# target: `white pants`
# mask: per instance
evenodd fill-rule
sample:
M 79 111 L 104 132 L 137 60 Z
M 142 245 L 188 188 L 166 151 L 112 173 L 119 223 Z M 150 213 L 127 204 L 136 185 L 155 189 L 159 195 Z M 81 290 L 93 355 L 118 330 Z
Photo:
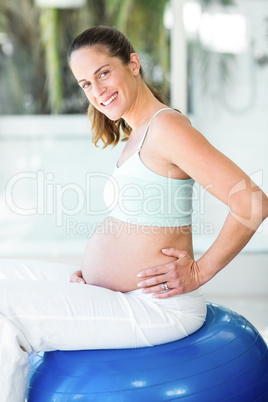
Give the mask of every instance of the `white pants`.
M 190 293 L 161 300 L 153 298 L 150 294 L 144 294 L 139 290 L 127 293 L 115 292 L 104 288 L 82 284 L 69 283 L 69 276 L 79 267 L 62 264 L 29 260 L 1 259 L 0 264 L 0 402 L 23 402 L 29 367 L 28 354 L 40 351 L 118 348 L 132 348 L 150 346 L 174 341 L 184 337 L 194 332 L 202 326 L 206 315 L 206 306 L 200 290 Z

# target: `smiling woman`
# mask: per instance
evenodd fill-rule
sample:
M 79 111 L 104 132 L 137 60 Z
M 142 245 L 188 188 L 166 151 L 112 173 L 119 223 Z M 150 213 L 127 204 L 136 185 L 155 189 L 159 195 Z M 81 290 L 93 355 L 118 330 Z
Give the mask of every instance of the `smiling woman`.
M 70 60 L 70 66 L 79 84 L 84 91 L 91 105 L 102 113 L 105 113 L 110 120 L 116 120 L 123 118 L 126 120 L 125 114 L 129 114 L 126 108 L 132 105 L 137 95 L 137 88 L 135 85 L 135 79 L 138 75 L 140 66 L 138 57 L 135 53 L 131 54 L 129 65 L 123 65 L 118 58 L 111 57 L 99 47 L 84 47 L 74 52 Z M 115 102 L 117 107 L 111 107 L 111 105 L 115 106 Z
M 98 27 L 84 31 L 71 45 L 68 52 L 68 58 L 69 64 L 75 75 L 79 84 L 85 92 L 91 104 L 89 107 L 88 114 L 92 121 L 93 141 L 96 144 L 100 138 L 104 142 L 104 146 L 118 143 L 121 135 L 121 128 L 127 139 L 131 131 L 131 128 L 122 116 L 112 120 L 108 119 L 101 109 L 94 105 L 94 100 L 90 100 L 88 91 L 92 85 L 92 83 L 87 76 L 89 72 L 88 67 L 89 60 L 94 61 L 86 57 L 89 51 L 96 52 L 99 59 L 92 71 L 96 90 L 106 83 L 106 78 L 110 78 L 111 73 L 117 67 L 129 69 L 131 60 L 131 70 L 138 64 L 139 68 L 134 71 L 137 79 L 141 78 L 144 83 L 144 72 L 142 67 L 139 62 L 139 58 L 129 40 L 120 31 L 109 29 L 106 27 L 98 26 Z M 146 85 L 157 99 L 164 104 L 163 96 L 153 87 L 146 82 Z M 81 61 L 85 62 L 80 71 L 74 71 L 75 68 L 79 68 L 77 63 L 74 68 L 74 63 L 71 64 L 71 57 L 73 62 L 76 57 L 80 57 Z M 103 99 L 103 106 L 108 106 L 104 103 L 109 102 L 111 98 L 117 97 L 118 93 L 116 90 L 114 93 L 106 94 L 106 99 Z M 108 57 L 108 64 L 106 60 L 105 56 Z M 79 54 L 75 51 L 79 49 Z
M 91 37 L 93 30 L 102 31 L 102 26 L 87 31 L 77 38 L 69 53 L 69 63 L 73 73 L 88 99 L 92 108 L 111 122 L 120 120 L 125 121 L 132 131 L 127 145 L 114 172 L 117 190 L 120 195 L 116 202 L 117 206 L 103 224 L 106 227 L 120 226 L 120 241 L 114 236 L 113 232 L 108 233 L 104 230 L 94 234 L 88 243 L 84 257 L 83 266 L 83 278 L 87 283 L 125 292 L 135 290 L 137 283 L 136 276 L 141 269 L 161 263 L 174 261 L 174 257 L 167 256 L 159 251 L 168 244 L 181 248 L 193 256 L 190 225 L 191 221 L 191 196 L 193 181 L 187 174 L 177 167 L 172 171 L 161 156 L 163 166 L 159 167 L 159 159 L 152 158 L 152 171 L 148 170 L 139 155 L 148 130 L 159 119 L 158 114 L 178 114 L 158 101 L 153 95 L 144 81 L 140 73 L 141 69 L 139 58 L 126 40 L 129 58 L 127 63 L 123 62 L 121 57 L 111 56 L 110 45 L 96 44 L 85 46 L 85 36 Z M 156 189 L 148 189 L 148 183 L 154 183 L 164 194 L 180 192 L 179 198 L 184 190 L 184 198 L 180 205 L 181 210 L 169 207 L 170 213 L 162 201 L 158 206 Z M 143 116 L 142 110 L 146 109 L 152 103 L 153 119 L 148 121 L 147 113 Z M 124 269 L 125 262 L 121 257 L 125 249 L 128 249 L 128 269 Z M 139 167 L 138 181 L 130 172 L 131 180 L 128 173 L 125 177 L 125 172 L 135 171 Z M 138 224 L 133 231 L 128 224 L 129 217 Z M 141 197 L 141 209 L 137 205 L 137 190 Z M 179 114 L 180 120 L 188 122 L 186 118 Z M 138 219 L 137 214 L 138 209 L 143 217 Z M 109 261 L 113 261 L 113 269 L 110 268 Z M 141 180 L 141 176 L 146 179 L 144 185 Z M 157 211 L 162 209 L 161 218 Z M 113 42 L 117 49 L 119 44 Z M 135 250 L 139 250 L 138 256 Z M 80 48 L 77 43 L 82 44 Z

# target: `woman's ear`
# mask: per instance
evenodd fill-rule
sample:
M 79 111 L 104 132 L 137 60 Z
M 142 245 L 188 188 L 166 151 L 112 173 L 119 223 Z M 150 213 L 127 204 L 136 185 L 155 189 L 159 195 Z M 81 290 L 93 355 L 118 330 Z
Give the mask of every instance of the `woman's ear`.
M 130 67 L 133 72 L 134 76 L 137 76 L 139 74 L 140 68 L 140 60 L 138 54 L 134 53 L 131 53 L 130 58 L 130 64 L 129 62 Z

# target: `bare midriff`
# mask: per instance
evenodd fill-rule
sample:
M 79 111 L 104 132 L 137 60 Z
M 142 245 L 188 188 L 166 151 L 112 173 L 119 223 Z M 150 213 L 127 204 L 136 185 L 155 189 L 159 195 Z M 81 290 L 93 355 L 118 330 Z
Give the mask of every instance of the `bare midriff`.
M 161 250 L 164 248 L 174 247 L 178 249 L 187 251 L 193 257 L 191 226 L 184 226 L 174 228 L 136 225 L 121 221 L 114 218 L 108 217 L 100 224 L 95 232 L 89 240 L 85 250 L 82 266 L 82 272 L 84 280 L 89 284 L 104 287 L 116 291 L 127 292 L 137 289 L 137 283 L 141 280 L 136 276 L 141 270 L 174 261 L 176 258 L 164 255 Z

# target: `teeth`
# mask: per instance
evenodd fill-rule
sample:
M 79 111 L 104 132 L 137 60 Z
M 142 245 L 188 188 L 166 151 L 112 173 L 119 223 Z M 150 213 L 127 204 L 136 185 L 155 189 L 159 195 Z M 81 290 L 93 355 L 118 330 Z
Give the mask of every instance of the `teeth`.
M 113 95 L 105 102 L 102 102 L 103 105 L 106 106 L 110 104 L 117 96 L 118 94 L 117 93 Z

